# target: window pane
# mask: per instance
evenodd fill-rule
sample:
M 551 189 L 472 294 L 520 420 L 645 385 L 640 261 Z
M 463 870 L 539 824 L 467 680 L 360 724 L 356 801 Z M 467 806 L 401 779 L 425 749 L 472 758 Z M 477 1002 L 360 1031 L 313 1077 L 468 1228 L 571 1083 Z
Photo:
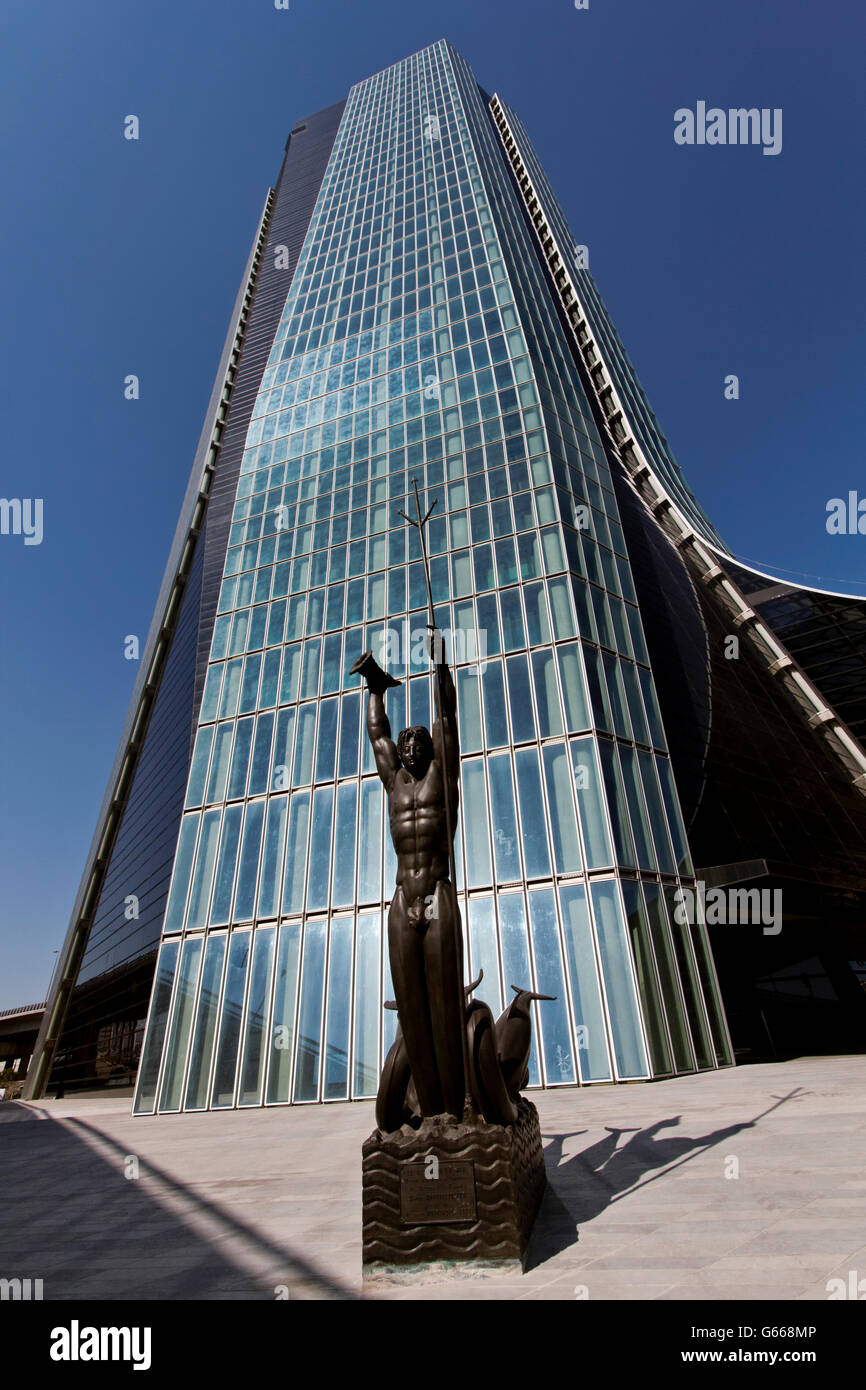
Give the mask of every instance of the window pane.
M 590 694 L 595 727 L 602 731 L 613 732 L 613 722 L 609 707 L 606 683 L 602 671 L 600 650 L 583 643 L 583 653 L 586 670 L 587 682 Z
M 517 588 L 511 588 L 500 592 L 500 604 L 502 619 L 502 630 L 503 646 L 505 651 L 511 651 L 526 646 L 526 642 L 520 593 Z
M 313 761 L 315 724 L 316 720 L 316 703 L 300 705 L 298 712 L 297 733 L 293 785 L 302 785 L 311 781 Z
M 518 577 L 518 567 L 513 537 L 507 536 L 495 542 L 495 552 L 499 586 L 516 583 Z
M 480 751 L 482 747 L 481 716 L 479 690 L 479 676 L 476 668 L 463 668 L 457 671 L 458 717 L 459 735 L 461 750 L 468 753 Z
M 160 951 L 147 1028 L 147 1034 L 143 1048 L 134 1107 L 135 1113 L 152 1113 L 154 1109 L 158 1076 L 180 943 L 176 940 L 162 944 Z
M 207 811 L 203 818 L 193 878 L 187 922 L 188 929 L 194 929 L 203 927 L 207 919 L 219 834 L 221 815 L 219 810 Z
M 658 863 L 662 873 L 674 874 L 676 871 L 667 831 L 667 827 L 657 780 L 653 755 L 640 749 L 637 755 L 648 811 Z
M 683 1006 L 670 937 L 669 927 L 658 883 L 645 882 L 643 886 L 651 937 L 659 976 L 666 1017 L 671 1037 L 677 1072 L 694 1070 L 694 1059 Z
M 236 715 L 243 660 L 239 659 L 228 663 L 225 669 L 225 677 L 219 707 L 218 715 L 220 719 L 232 718 Z
M 514 741 L 519 742 L 536 738 L 535 725 L 527 659 L 525 655 L 519 655 L 508 659 L 506 663 L 508 679 L 508 694 Z
M 230 939 L 229 954 L 223 998 L 211 1103 L 212 1108 L 231 1107 L 234 1100 L 235 1082 L 239 1041 L 250 944 L 250 932 L 234 932 Z
M 177 848 L 170 891 L 166 908 L 163 929 L 164 933 L 179 931 L 182 927 L 197 833 L 200 820 L 200 812 L 183 817 Z
M 355 775 L 358 770 L 358 743 L 360 720 L 360 693 L 351 692 L 343 696 L 341 703 L 340 742 L 339 765 L 338 774 L 341 778 Z
M 319 727 L 317 734 L 316 781 L 327 781 L 333 778 L 335 766 L 337 735 L 337 722 L 340 703 L 338 699 L 323 700 L 320 706 Z
M 301 647 L 299 643 L 285 648 L 279 700 L 280 704 L 292 703 L 297 700 L 300 675 L 301 653 Z
M 546 593 L 543 583 L 539 582 L 531 585 L 526 585 L 523 590 L 529 635 L 529 642 L 532 647 L 545 644 L 551 641 L 551 632 L 548 619 Z
M 646 744 L 650 742 L 638 678 L 638 669 L 631 661 L 620 661 L 620 670 L 624 682 L 629 711 L 636 742 Z M 665 747 L 663 743 L 657 746 Z M 649 671 L 645 674 L 649 677 Z
M 223 925 L 229 923 L 233 887 L 243 808 L 239 804 L 227 808 L 224 814 L 216 876 L 216 881 L 210 915 L 210 925 Z
M 337 794 L 337 808 L 335 838 L 335 848 L 333 858 L 333 879 L 332 900 L 333 906 L 350 906 L 355 904 L 355 876 L 357 797 L 357 784 L 353 782 L 339 786 Z
M 488 763 L 490 785 L 494 851 L 496 866 L 496 881 L 500 883 L 519 880 L 521 875 L 518 828 L 512 780 L 511 754 L 505 753 L 489 758 Z
M 469 930 L 471 973 L 473 980 L 483 971 L 483 980 L 472 996 L 489 1005 L 495 1018 L 501 1013 L 503 1008 L 499 977 L 499 969 L 493 897 L 478 898 L 472 897 L 469 901 Z
M 594 739 L 588 738 L 570 740 L 575 790 L 588 869 L 594 869 L 612 866 L 613 858 L 605 815 L 605 805 L 601 785 Z
M 606 992 L 609 1005 L 616 1063 L 619 1077 L 625 1078 L 648 1076 L 648 1065 L 640 1028 L 639 1013 L 624 922 L 616 881 L 591 882 L 590 887 Z
M 558 873 L 580 871 L 581 859 L 574 803 L 571 789 L 572 773 L 565 743 L 546 745 L 543 749 L 543 755 L 556 869 Z
M 505 746 L 508 741 L 508 733 L 503 672 L 502 664 L 498 662 L 487 663 L 482 675 L 482 685 L 486 739 L 486 747 L 491 748 Z
M 293 794 L 291 799 L 284 880 L 282 911 L 286 913 L 300 912 L 303 907 L 304 892 L 306 880 L 306 859 L 309 823 L 310 793 L 306 791 Z
M 224 665 L 209 666 L 205 683 L 200 714 L 200 718 L 202 722 L 215 719 L 218 707 L 224 671 Z
M 507 893 L 498 896 L 502 958 L 506 1000 L 510 1001 L 513 996 L 513 989 L 532 988 L 532 974 L 530 962 L 524 899 L 522 893 Z M 529 1064 L 529 1086 L 541 1085 L 537 1045 L 539 1003 L 531 1004 L 533 1019 L 532 1041 Z
M 646 668 L 638 667 L 637 673 L 644 697 L 644 702 L 652 738 L 653 746 L 664 751 L 667 747 L 651 674 Z
M 185 1101 L 185 1109 L 202 1109 L 206 1107 L 211 1064 L 217 1022 L 223 967 L 226 953 L 227 937 L 223 934 L 207 938 L 193 1042 L 191 1047 L 190 1062 Z
M 257 795 L 265 793 L 269 788 L 271 777 L 270 771 L 271 763 L 271 746 L 275 717 L 272 711 L 259 716 L 256 722 L 256 729 L 247 795 Z
M 307 897 L 307 911 L 324 910 L 328 905 L 328 894 L 331 858 L 331 832 L 334 790 L 332 785 L 316 790 L 314 795 Z
M 547 581 L 555 639 L 559 641 L 577 637 L 577 632 L 571 602 L 568 582 L 564 577 Z
M 620 757 L 626 794 L 636 848 L 639 867 L 651 871 L 657 867 L 649 830 L 649 823 L 644 801 L 643 793 L 638 771 L 635 750 L 630 746 L 620 744 L 616 746 Z
M 264 800 L 247 804 L 238 873 L 233 917 L 234 921 L 250 920 L 253 916 L 259 865 L 259 854 L 265 806 Z
M 553 649 L 548 649 L 532 653 L 532 663 L 538 715 L 539 736 L 542 738 L 563 734 L 563 727 L 556 673 L 556 667 Z
M 291 785 L 291 777 L 290 773 L 294 748 L 294 739 L 296 708 L 283 708 L 278 713 L 276 721 L 274 743 L 271 758 L 270 790 L 288 790 Z
M 632 868 L 636 867 L 622 778 L 614 744 L 606 740 L 599 740 L 599 747 L 607 796 L 607 803 L 613 825 L 617 862 L 621 865 Z
M 549 876 L 551 871 L 537 750 L 530 748 L 516 751 L 515 758 L 523 844 L 527 878 Z
M 602 657 L 615 733 L 622 738 L 631 739 L 631 731 L 625 703 L 625 698 L 619 670 L 619 664 L 615 655 L 609 652 L 603 652 Z
M 313 698 L 319 694 L 319 678 L 321 651 L 321 639 L 317 638 L 304 643 L 302 667 L 300 685 L 300 695 L 301 699 Z
M 549 888 L 529 892 L 529 909 L 536 968 L 537 988 L 539 992 L 555 996 L 555 1001 L 540 1003 L 536 1017 L 540 1020 L 541 1044 L 548 1084 L 573 1083 L 575 1079 L 567 1004 L 553 891 Z
M 422 725 L 427 728 L 431 728 L 430 683 L 426 675 L 412 680 L 410 687 L 410 710 L 409 723 L 414 726 Z
M 237 725 L 228 790 L 228 799 L 236 799 L 244 796 L 245 792 L 250 749 L 254 724 L 253 718 L 240 721 Z
M 563 923 L 566 961 L 571 986 L 575 1026 L 577 1030 L 577 1052 L 581 1081 L 610 1080 L 612 1076 L 604 1018 L 604 1013 L 585 886 L 581 884 L 567 884 L 560 887 L 560 901 Z
M 281 926 L 277 958 L 271 1038 L 271 1053 L 267 1087 L 267 1103 L 285 1103 L 289 1100 L 295 1025 L 295 1014 L 301 930 L 300 923 L 294 922 Z
M 239 1105 L 261 1105 L 267 1051 L 265 1044 L 266 1021 L 270 1000 L 270 990 L 274 956 L 275 928 L 259 928 L 255 934 L 249 991 L 247 1001 L 241 1079 L 238 1100 Z
M 640 884 L 633 881 L 624 881 L 622 885 L 632 952 L 638 979 L 639 992 L 650 1050 L 654 1076 L 670 1073 L 673 1068 L 666 1034 L 660 994 L 657 982 L 648 926 Z
M 578 644 L 574 643 L 556 648 L 565 703 L 566 720 L 569 731 L 579 731 L 590 728 L 592 723 L 589 715 Z
M 476 600 L 479 630 L 486 642 L 486 651 L 488 656 L 498 655 L 502 649 L 501 633 L 496 596 L 493 592 L 479 596 Z
M 694 872 L 682 820 L 671 764 L 667 758 L 656 755 L 656 762 L 664 802 L 667 814 L 667 821 L 673 843 L 678 870 L 681 875 L 691 877 Z
M 374 1096 L 377 1090 L 379 1073 L 379 1029 L 381 1002 L 379 985 L 380 971 L 380 914 L 376 912 L 359 914 L 357 929 L 357 953 L 355 991 L 353 1097 L 357 1098 Z
M 244 714 L 255 710 L 257 703 L 259 681 L 262 658 L 261 653 L 248 657 L 245 664 L 239 707 L 239 713 Z
M 353 917 L 338 917 L 331 919 L 328 970 L 327 1017 L 324 1088 L 323 1099 L 344 1099 L 348 1097 L 349 1053 L 349 1028 L 351 997 Z
M 278 914 L 279 888 L 281 881 L 283 854 L 285 842 L 288 796 L 273 797 L 268 804 L 262 861 L 262 872 L 257 913 L 259 919 L 274 917 Z
M 691 928 L 692 945 L 701 986 L 707 1010 L 710 1032 L 717 1065 L 722 1066 L 732 1064 L 733 1057 L 725 1023 L 725 1017 L 718 987 L 714 964 L 709 945 L 706 926 L 702 921 L 696 921 Z
M 674 896 L 676 890 L 665 888 L 664 892 L 671 932 L 682 985 L 687 1016 L 698 1065 L 701 1069 L 713 1066 L 713 1054 L 706 1022 L 703 998 L 692 953 L 690 932 L 688 924 L 678 922 L 675 911 L 676 903 Z
M 190 771 L 186 802 L 186 806 L 200 806 L 203 801 L 204 788 L 211 748 L 213 741 L 214 731 L 213 726 L 199 729 L 196 737 L 195 748 Z
M 342 671 L 343 633 L 333 633 L 325 639 L 323 654 L 321 685 L 322 694 L 339 691 L 342 683 Z
M 229 722 L 217 726 L 214 752 L 208 780 L 206 799 L 208 804 L 223 801 L 231 757 L 232 741 L 235 725 Z
M 379 781 L 370 779 L 361 783 L 361 825 L 358 848 L 359 868 L 358 903 L 378 902 L 381 898 L 382 796 L 382 786 Z
M 324 919 L 306 923 L 304 936 L 303 965 L 296 1068 L 293 1098 L 295 1102 L 317 1100 L 321 1043 L 321 1020 L 323 997 L 326 935 L 326 924 Z
M 489 885 L 492 881 L 484 770 L 484 764 L 480 759 L 463 762 L 461 769 L 463 788 L 463 800 L 462 815 L 466 838 L 466 860 L 468 884 L 472 888 Z

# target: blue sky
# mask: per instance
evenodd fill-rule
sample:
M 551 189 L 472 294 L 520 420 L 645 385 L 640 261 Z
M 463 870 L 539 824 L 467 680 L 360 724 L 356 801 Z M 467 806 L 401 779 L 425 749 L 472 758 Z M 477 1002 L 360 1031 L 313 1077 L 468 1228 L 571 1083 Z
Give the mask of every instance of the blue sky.
M 64 933 L 137 669 L 123 657 L 123 636 L 147 631 L 236 289 L 267 188 L 276 177 L 287 132 L 298 119 L 344 97 L 351 84 L 443 36 L 464 53 L 485 89 L 499 92 L 522 116 L 665 432 L 694 492 L 734 551 L 754 561 L 866 591 L 865 537 L 826 534 L 826 502 L 866 485 L 863 463 L 864 267 L 864 12 L 859 0 L 726 0 L 594 0 L 580 12 L 570 0 L 442 0 L 428 6 L 399 0 L 291 0 L 288 12 L 265 0 L 159 0 L 132 6 L 110 0 L 6 0 L 0 71 L 4 120 L 2 187 L 4 497 L 44 498 L 43 544 L 0 535 L 0 727 L 2 738 L 0 1008 L 42 999 Z M 709 106 L 783 108 L 783 147 L 775 158 L 752 147 L 676 146 L 673 112 L 702 100 Z M 123 119 L 132 112 L 141 118 L 140 141 L 123 140 Z M 122 399 L 126 373 L 141 377 L 141 400 Z M 724 377 L 740 379 L 740 400 L 724 400 Z

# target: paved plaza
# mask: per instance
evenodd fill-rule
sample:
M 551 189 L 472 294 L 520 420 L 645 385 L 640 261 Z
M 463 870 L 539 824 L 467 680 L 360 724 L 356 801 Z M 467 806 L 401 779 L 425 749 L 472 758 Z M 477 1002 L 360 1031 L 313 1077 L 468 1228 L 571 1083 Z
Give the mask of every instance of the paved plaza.
M 374 1126 L 372 1102 L 132 1118 L 128 1096 L 0 1104 L 0 1164 L 3 1198 L 0 1225 L 0 1277 L 42 1278 L 45 1299 L 479 1298 L 484 1299 L 827 1299 L 829 1279 L 866 1279 L 866 1092 L 863 1057 L 808 1058 L 652 1083 L 530 1093 L 540 1112 L 549 1184 L 523 1275 L 446 1278 L 363 1294 L 361 1277 L 360 1146 Z

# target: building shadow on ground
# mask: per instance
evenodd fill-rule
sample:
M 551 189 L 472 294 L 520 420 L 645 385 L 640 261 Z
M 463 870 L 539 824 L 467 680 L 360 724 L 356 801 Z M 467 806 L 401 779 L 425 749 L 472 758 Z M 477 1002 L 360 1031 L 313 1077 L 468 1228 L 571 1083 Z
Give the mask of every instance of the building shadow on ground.
M 276 1299 L 278 1287 L 290 1298 L 338 1300 L 356 1299 L 359 1295 L 316 1267 L 296 1251 L 275 1242 L 154 1165 L 140 1160 L 137 1178 L 126 1178 L 131 1154 L 96 1126 L 68 1116 L 62 1122 L 43 1111 L 5 1101 L 0 1114 L 0 1169 L 3 1175 L 4 1204 L 0 1227 L 0 1278 L 42 1279 L 44 1300 L 143 1300 Z M 245 1254 L 248 1264 L 231 1256 L 232 1248 Z M 170 1209 L 179 1202 L 183 1211 Z

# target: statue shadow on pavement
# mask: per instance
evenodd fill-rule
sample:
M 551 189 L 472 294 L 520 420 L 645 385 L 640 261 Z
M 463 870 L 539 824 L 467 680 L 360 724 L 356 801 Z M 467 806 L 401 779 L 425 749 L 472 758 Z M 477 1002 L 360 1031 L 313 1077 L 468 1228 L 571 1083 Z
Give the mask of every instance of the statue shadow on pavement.
M 679 1114 L 642 1128 L 618 1128 L 606 1125 L 607 1136 L 568 1158 L 563 1157 L 565 1142 L 588 1132 L 584 1129 L 552 1134 L 543 1132 L 547 1187 L 527 1253 L 526 1270 L 539 1266 L 579 1241 L 580 1229 L 612 1205 L 691 1158 L 756 1125 L 756 1119 L 734 1124 L 695 1138 L 678 1135 L 660 1136 L 660 1132 L 680 1124 Z M 621 1144 L 623 1135 L 632 1135 Z

